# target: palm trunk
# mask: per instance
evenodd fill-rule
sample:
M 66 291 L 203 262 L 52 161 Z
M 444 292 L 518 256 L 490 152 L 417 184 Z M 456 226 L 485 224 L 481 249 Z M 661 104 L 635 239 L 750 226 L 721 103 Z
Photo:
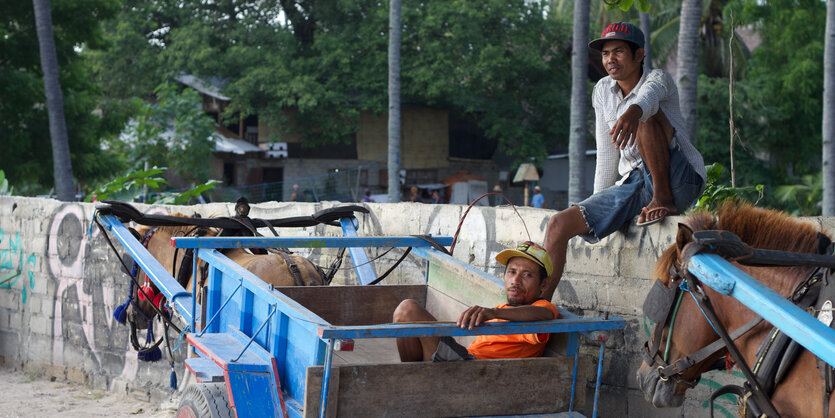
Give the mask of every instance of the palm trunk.
M 52 148 L 55 189 L 58 199 L 64 201 L 74 200 L 74 191 L 71 159 L 64 113 L 63 98 L 60 84 L 58 67 L 51 15 L 50 0 L 33 0 L 33 3 L 40 54 L 41 64 L 44 76 L 44 85 Z
M 585 198 L 585 177 L 584 173 L 586 146 L 587 112 L 587 72 L 588 62 L 589 0 L 575 0 L 574 4 L 573 25 L 572 74 L 572 85 L 570 119 L 569 154 L 569 202 L 577 203 Z
M 389 75 L 388 79 L 389 97 L 388 140 L 388 201 L 392 203 L 400 201 L 400 186 L 399 182 L 400 162 L 400 134 L 401 128 L 400 107 L 400 57 L 401 35 L 401 0 L 390 0 L 390 24 L 388 57 L 389 61 Z
M 835 133 L 835 73 L 835 37 L 835 0 L 827 0 L 827 15 L 825 32 L 824 59 L 824 82 L 822 128 L 822 188 L 823 199 L 822 216 L 835 216 L 835 166 L 832 165 L 835 161 Z
M 649 15 L 646 13 L 639 13 L 640 21 L 640 27 L 644 35 L 645 40 L 644 51 L 644 64 L 643 68 L 645 73 L 651 71 L 652 67 L 651 58 L 651 46 L 650 42 L 651 36 L 651 27 Z
M 680 108 L 685 124 L 685 133 L 691 141 L 695 141 L 698 68 L 699 40 L 699 31 L 701 23 L 702 7 L 702 0 L 683 0 L 682 3 L 677 58 L 677 83 L 680 96 Z

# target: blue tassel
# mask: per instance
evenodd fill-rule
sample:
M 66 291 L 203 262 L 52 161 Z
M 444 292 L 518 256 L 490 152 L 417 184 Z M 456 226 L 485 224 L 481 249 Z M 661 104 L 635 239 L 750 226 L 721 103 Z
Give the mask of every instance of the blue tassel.
M 152 350 L 138 353 L 138 359 L 144 361 L 150 362 L 154 362 L 158 361 L 162 358 L 162 354 L 160 348 L 155 348 Z
M 128 299 L 125 303 L 116 307 L 113 314 L 114 318 L 121 324 L 126 324 L 127 309 L 130 303 L 134 288 L 134 284 L 131 280 L 129 290 Z M 134 267 L 135 270 L 135 264 Z
M 175 371 L 173 363 L 171 366 L 172 370 L 170 376 L 170 386 L 172 389 L 177 390 L 177 377 Z
M 124 325 L 126 322 L 127 308 L 130 303 L 130 299 L 123 304 L 116 307 L 113 313 L 114 318 L 120 323 Z
M 138 353 L 138 358 L 143 361 L 154 362 L 159 361 L 162 357 L 161 351 L 158 347 L 148 351 Z M 153 320 L 148 320 L 147 325 L 146 344 L 152 344 L 154 341 L 153 324 Z

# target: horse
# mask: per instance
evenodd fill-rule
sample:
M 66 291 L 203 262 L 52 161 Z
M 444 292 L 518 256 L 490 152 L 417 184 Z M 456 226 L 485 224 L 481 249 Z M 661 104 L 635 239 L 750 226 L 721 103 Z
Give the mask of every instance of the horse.
M 317 286 L 326 285 L 328 281 L 323 270 L 304 257 L 279 250 L 262 254 L 251 253 L 244 249 L 235 248 L 223 251 L 224 255 L 267 283 L 275 287 L 292 286 Z M 168 272 L 189 292 L 193 289 L 194 281 L 192 264 L 188 252 L 171 246 L 171 238 L 194 235 L 197 229 L 191 226 L 164 226 L 154 227 L 140 224 L 135 230 L 135 235 Z M 136 290 L 139 309 L 149 318 L 153 318 L 155 311 L 147 299 L 153 300 L 158 307 L 161 297 L 157 295 L 155 287 L 151 284 L 152 292 L 145 296 L 141 288 Z M 219 230 L 212 228 L 203 228 L 199 236 L 216 236 Z M 198 277 L 198 284 L 201 288 L 205 286 L 205 279 Z M 187 218 L 187 216 L 180 213 L 176 213 L 170 216 Z M 198 304 L 202 292 L 198 292 Z
M 818 254 L 831 246 L 831 239 L 812 224 L 794 219 L 779 211 L 752 207 L 740 202 L 730 202 L 720 206 L 715 216 L 706 212 L 698 212 L 689 216 L 679 226 L 674 244 L 665 250 L 657 261 L 654 272 L 656 282 L 644 306 L 646 313 L 656 287 L 670 295 L 665 313 L 656 317 L 657 328 L 651 340 L 645 343 L 642 363 L 636 375 L 638 385 L 647 401 L 657 407 L 677 407 L 682 404 L 686 390 L 695 386 L 702 373 L 731 366 L 726 347 L 708 355 L 706 350 L 699 350 L 717 341 L 719 337 L 693 298 L 686 295 L 679 299 L 677 314 L 673 310 L 673 294 L 684 294 L 673 288 L 679 285 L 677 273 L 685 266 L 686 246 L 694 241 L 694 231 L 711 230 L 730 231 L 752 248 Z M 822 417 L 825 412 L 827 417 L 835 417 L 835 398 L 824 391 L 816 357 L 801 347 L 790 366 L 780 370 L 781 376 L 770 381 L 759 374 L 757 380 L 766 379 L 773 407 L 782 416 Z M 763 340 L 781 334 L 766 321 L 757 322 L 758 316 L 735 299 L 721 294 L 706 286 L 701 287 L 714 309 L 719 322 L 728 330 L 746 363 L 754 369 Z M 806 266 L 778 267 L 747 266 L 733 261 L 734 265 L 784 297 L 797 296 L 798 286 L 821 272 L 817 268 Z M 740 398 L 740 415 L 749 417 L 752 412 L 749 403 Z M 675 370 L 675 374 L 660 376 L 668 370 Z

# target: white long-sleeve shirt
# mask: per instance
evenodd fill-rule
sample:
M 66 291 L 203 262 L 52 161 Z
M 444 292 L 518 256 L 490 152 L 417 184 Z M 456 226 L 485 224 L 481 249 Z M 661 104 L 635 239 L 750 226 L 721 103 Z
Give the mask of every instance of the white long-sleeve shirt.
M 663 70 L 656 69 L 644 74 L 637 85 L 624 97 L 616 81 L 609 76 L 602 78 L 593 89 L 592 102 L 596 118 L 596 138 L 597 156 L 594 187 L 595 193 L 625 179 L 632 170 L 641 166 L 643 162 L 636 142 L 620 151 L 612 142 L 609 133 L 618 119 L 631 105 L 636 104 L 642 109 L 641 122 L 645 122 L 661 109 L 673 128 L 682 152 L 698 175 L 704 180 L 706 176 L 703 158 L 692 144 L 684 128 L 684 123 L 679 106 L 679 98 L 677 88 L 671 76 Z

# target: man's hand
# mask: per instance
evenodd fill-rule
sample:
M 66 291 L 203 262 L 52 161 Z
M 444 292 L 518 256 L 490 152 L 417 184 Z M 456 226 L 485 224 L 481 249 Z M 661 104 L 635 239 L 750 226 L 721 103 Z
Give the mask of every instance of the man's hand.
M 639 122 L 643 112 L 639 105 L 634 104 L 630 106 L 616 122 L 613 128 L 608 132 L 611 136 L 613 145 L 614 143 L 616 148 L 623 149 L 634 144 L 636 137 Z
M 487 308 L 475 305 L 469 308 L 461 314 L 457 322 L 458 326 L 463 329 L 467 329 L 471 330 L 475 327 L 480 325 L 488 320 L 497 318 L 496 309 Z

